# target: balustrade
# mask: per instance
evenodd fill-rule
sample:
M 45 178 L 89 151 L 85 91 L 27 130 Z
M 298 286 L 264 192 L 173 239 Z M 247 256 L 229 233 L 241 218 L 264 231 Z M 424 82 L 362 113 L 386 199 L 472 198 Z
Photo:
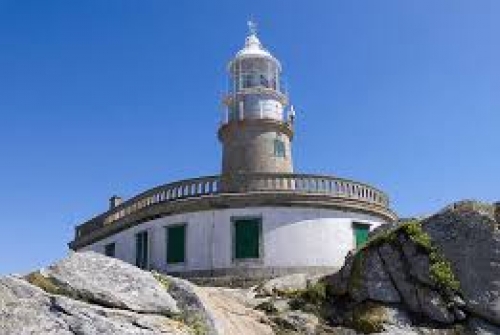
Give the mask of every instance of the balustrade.
M 383 193 L 374 188 L 364 184 L 334 177 L 302 174 L 283 174 L 260 173 L 256 174 L 239 175 L 232 178 L 222 180 L 220 176 L 204 177 L 176 182 L 152 189 L 121 204 L 102 215 L 97 217 L 78 227 L 77 236 L 84 235 L 104 225 L 113 223 L 145 208 L 164 202 L 173 202 L 179 200 L 223 193 L 240 193 L 263 192 L 306 194 L 319 194 L 333 197 L 363 201 L 384 207 L 388 207 L 388 199 Z M 224 188 L 223 184 L 229 180 L 239 187 L 235 190 Z

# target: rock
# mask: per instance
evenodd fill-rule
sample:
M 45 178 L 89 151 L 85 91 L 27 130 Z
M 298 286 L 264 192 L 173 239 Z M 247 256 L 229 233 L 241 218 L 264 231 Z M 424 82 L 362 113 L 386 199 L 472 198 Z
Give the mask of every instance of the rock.
M 434 283 L 430 276 L 430 264 L 429 255 L 419 252 L 416 244 L 403 235 L 399 235 L 398 237 L 401 248 L 404 256 L 409 266 L 410 276 L 414 277 L 417 281 L 424 284 L 433 287 Z
M 154 275 L 126 264 L 120 261 L 91 253 L 74 254 L 43 271 L 34 272 L 29 278 L 36 285 L 30 284 L 25 278 L 11 277 L 0 278 L 0 334 L 7 335 L 42 334 L 53 335 L 93 335 L 98 334 L 109 335 L 113 334 L 134 335 L 172 334 L 237 335 L 272 335 L 273 331 L 264 313 L 254 310 L 248 303 L 247 291 L 221 288 L 198 287 L 184 280 L 166 276 Z M 166 307 L 173 301 L 177 312 L 173 317 L 171 308 L 165 313 Z M 114 279 L 116 283 L 114 288 L 111 283 Z M 127 295 L 127 287 L 130 291 Z
M 181 319 L 188 325 L 195 329 L 201 334 L 208 335 L 217 334 L 238 335 L 242 334 L 255 335 L 273 334 L 270 326 L 262 322 L 265 318 L 264 314 L 254 310 L 256 304 L 251 298 L 252 295 L 245 290 L 225 288 L 221 287 L 200 287 L 182 279 L 164 275 L 159 275 L 159 279 L 163 284 L 171 296 L 176 300 L 178 305 L 181 310 Z
M 353 262 L 350 279 L 349 277 L 348 293 L 354 301 L 359 302 L 369 299 L 387 302 L 400 302 L 400 297 L 389 276 L 384 269 L 382 261 L 378 252 L 374 251 L 375 252 L 360 252 L 356 257 Z
M 425 316 L 426 320 L 438 322 L 442 326 L 465 320 L 472 315 L 488 321 L 495 326 L 500 326 L 500 232 L 498 224 L 492 217 L 492 206 L 470 202 L 466 202 L 455 206 L 451 206 L 435 215 L 426 218 L 420 224 L 408 223 L 400 225 L 391 234 L 386 231 L 373 237 L 361 251 L 347 259 L 346 264 L 338 273 L 327 278 L 328 290 L 331 297 L 332 310 L 337 311 L 342 308 L 352 309 L 354 305 L 368 301 L 391 303 L 398 294 L 405 308 L 419 316 Z M 391 284 L 397 294 L 392 295 Z M 336 320 L 336 313 L 332 313 L 332 320 Z M 461 285 L 457 291 L 457 281 Z
M 415 329 L 411 328 L 402 328 L 402 329 L 395 327 L 387 327 L 389 328 L 385 330 L 382 332 L 376 334 L 383 335 L 420 335 L 422 334 Z
M 290 310 L 289 301 L 286 299 L 276 299 L 271 302 L 278 313 L 282 313 Z
M 331 293 L 336 296 L 340 296 L 344 295 L 348 293 L 350 279 L 351 279 L 352 270 L 354 263 L 355 258 L 353 253 L 350 251 L 346 257 L 345 262 L 342 268 L 337 272 L 324 277 L 322 280 L 327 284 Z
M 451 208 L 429 218 L 423 222 L 423 228 L 431 237 L 436 246 L 450 262 L 454 272 L 460 283 L 460 289 L 466 304 L 466 310 L 495 324 L 500 326 L 500 232 L 491 218 L 477 211 L 464 209 L 456 210 Z
M 49 297 L 40 289 L 27 283 L 21 279 L 9 276 L 0 279 L 0 333 L 12 335 L 29 334 L 36 334 L 37 332 L 45 334 L 71 334 L 66 325 L 59 322 L 56 317 L 53 317 L 50 311 L 51 302 Z
M 467 326 L 470 332 L 475 335 L 496 335 L 500 334 L 500 327 L 494 325 L 484 320 L 477 318 L 472 318 L 468 321 Z
M 460 296 L 456 295 L 450 299 L 451 304 L 452 302 L 454 306 L 459 307 L 465 307 L 466 305 L 465 301 Z
M 439 293 L 426 287 L 421 287 L 421 286 L 417 288 L 417 295 L 421 309 L 422 313 L 430 319 L 434 320 L 438 322 L 446 324 L 452 324 L 455 320 L 454 315 L 448 310 L 447 305 Z
M 350 269 L 350 276 L 345 280 L 346 269 L 344 268 L 336 274 L 330 276 L 326 282 L 329 284 L 328 291 L 332 296 L 344 296 L 343 301 L 351 306 L 368 301 L 396 304 L 402 302 L 408 310 L 419 315 L 423 315 L 430 320 L 445 324 L 452 324 L 456 319 L 463 320 L 466 316 L 463 311 L 463 303 L 456 294 L 452 285 L 445 287 L 445 281 L 436 282 L 431 274 L 431 258 L 440 260 L 439 251 L 435 251 L 434 247 L 430 238 L 419 226 L 412 223 L 408 223 L 392 233 L 386 233 L 370 241 L 368 245 L 347 261 L 346 268 Z M 348 289 L 344 293 L 345 282 L 346 280 Z
M 397 227 L 398 223 L 386 223 L 379 225 L 379 226 L 369 232 L 368 239 L 370 240 L 375 239 L 380 236 L 391 230 L 395 229 Z
M 127 310 L 120 310 L 91 305 L 64 297 L 60 296 L 53 298 L 50 309 L 59 313 L 59 320 L 64 321 L 72 333 L 81 334 L 101 334 L 106 335 L 121 334 L 190 334 L 190 329 L 181 323 L 160 315 L 135 313 Z
M 235 298 L 241 291 L 226 288 L 212 287 L 198 287 L 196 293 L 210 312 L 215 324 L 218 334 L 229 335 L 271 335 L 275 333 L 267 322 L 266 316 L 263 312 L 257 311 L 248 306 L 244 302 L 246 297 Z
M 285 276 L 272 279 L 256 287 L 255 290 L 258 295 L 271 296 L 271 295 L 292 292 L 301 290 L 305 290 L 309 286 L 316 284 L 322 276 L 318 275 L 300 274 L 294 274 Z
M 458 321 L 462 321 L 466 319 L 467 317 L 467 316 L 464 311 L 457 307 L 453 307 L 453 314 L 456 320 Z
M 403 301 L 410 311 L 420 313 L 421 309 L 417 297 L 417 293 L 415 285 L 411 280 L 407 271 L 406 272 L 407 267 L 404 262 L 401 252 L 389 243 L 385 243 L 377 249 L 384 262 L 387 271 L 393 282 Z
M 201 331 L 202 329 L 204 334 L 209 335 L 220 333 L 220 329 L 217 327 L 215 318 L 211 313 L 208 306 L 200 297 L 199 288 L 193 284 L 185 280 L 178 278 L 162 275 L 158 275 L 160 280 L 163 284 L 168 292 L 176 301 L 179 307 L 182 311 L 181 317 L 185 323 L 194 327 Z
M 362 283 L 361 287 L 363 287 L 362 294 L 366 294 L 366 298 L 371 300 L 389 303 L 399 303 L 401 300 L 399 293 L 394 286 L 390 277 L 385 270 L 382 260 L 378 252 L 373 252 L 366 255 L 365 259 L 362 260 L 363 264 Z
M 452 212 L 460 214 L 476 213 L 480 215 L 485 216 L 492 220 L 496 219 L 495 213 L 497 204 L 491 204 L 478 201 L 470 199 L 466 200 L 459 201 L 447 206 L 437 214 L 440 214 L 448 212 Z
M 349 328 L 339 326 L 333 327 L 328 327 L 320 325 L 317 330 L 316 335 L 359 335 L 359 333 Z
M 412 322 L 410 317 L 408 313 L 404 310 L 398 307 L 392 306 L 384 306 L 384 315 L 385 313 L 384 328 L 386 329 L 390 326 L 401 328 L 407 328 L 412 326 Z
M 130 335 L 135 334 L 153 335 L 158 334 L 190 334 L 190 329 L 178 322 L 161 315 L 139 314 L 127 310 L 113 309 L 89 304 L 85 302 L 74 300 L 64 296 L 52 295 L 35 286 L 28 283 L 21 278 L 11 277 L 0 278 L 0 334 L 5 335 L 42 334 L 47 335 L 90 335 L 101 334 L 105 335 L 118 334 Z
M 403 329 L 406 333 L 412 327 L 412 323 L 408 314 L 403 310 L 399 308 L 383 305 L 382 304 L 368 301 L 358 305 L 350 311 L 346 324 L 350 326 L 360 333 L 376 333 L 387 332 L 396 333 L 400 332 L 404 334 Z
M 46 269 L 40 271 L 38 279 L 46 279 L 65 295 L 78 299 L 107 307 L 125 309 L 142 313 L 172 315 L 180 313 L 175 301 L 154 277 L 151 273 L 143 271 L 136 267 L 116 259 L 107 257 L 93 252 L 77 252 Z
M 302 312 L 298 311 L 290 311 L 277 316 L 272 318 L 272 321 L 277 325 L 279 329 L 289 334 L 293 332 L 303 335 L 313 335 L 317 334 L 316 330 L 319 324 L 319 320 L 316 316 Z
M 286 312 L 290 310 L 290 300 L 285 298 L 281 298 L 269 297 L 268 298 L 261 302 L 253 308 L 263 311 L 269 315 L 280 314 Z

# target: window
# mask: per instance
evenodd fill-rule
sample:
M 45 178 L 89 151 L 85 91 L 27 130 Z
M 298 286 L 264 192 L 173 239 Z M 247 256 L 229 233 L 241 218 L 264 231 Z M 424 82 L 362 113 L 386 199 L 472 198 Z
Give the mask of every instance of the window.
M 148 256 L 149 247 L 148 244 L 148 231 L 144 231 L 139 233 L 136 236 L 136 266 L 137 266 L 142 269 L 146 269 L 148 266 L 148 261 L 149 263 Z
M 106 256 L 111 257 L 115 257 L 115 243 L 111 243 L 106 245 L 105 244 L 104 252 Z
M 260 257 L 261 229 L 262 220 L 259 218 L 247 218 L 243 219 L 238 219 L 234 220 L 234 259 L 255 259 Z
M 243 81 L 243 87 L 241 88 L 250 88 L 254 86 L 253 83 L 253 76 L 250 74 L 244 74 L 242 75 Z
M 277 157 L 282 157 L 282 158 L 286 157 L 286 149 L 285 144 L 282 140 L 278 139 L 275 139 L 274 142 L 274 156 Z
M 186 225 L 177 225 L 166 228 L 167 249 L 167 264 L 176 264 L 185 262 L 185 258 L 186 236 Z
M 267 77 L 265 76 L 267 75 L 261 74 L 260 77 L 260 86 L 262 86 L 268 88 L 269 86 L 269 81 Z
M 357 223 L 353 223 L 354 238 L 355 237 L 356 248 L 359 248 L 365 244 L 368 239 L 369 231 L 370 226 L 366 224 Z
M 233 106 L 229 108 L 229 113 L 228 117 L 229 121 L 236 120 L 238 119 L 238 108 L 235 107 L 237 106 Z

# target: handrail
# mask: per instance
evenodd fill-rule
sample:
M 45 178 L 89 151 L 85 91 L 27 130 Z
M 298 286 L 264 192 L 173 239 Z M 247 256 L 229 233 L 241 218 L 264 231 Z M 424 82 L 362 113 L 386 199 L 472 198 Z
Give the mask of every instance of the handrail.
M 77 227 L 77 238 L 91 232 L 105 225 L 110 224 L 147 207 L 166 202 L 171 202 L 183 199 L 214 195 L 224 193 L 239 193 L 266 192 L 306 194 L 323 194 L 328 196 L 361 201 L 387 208 L 389 204 L 388 198 L 384 193 L 369 185 L 345 179 L 329 176 L 310 174 L 264 173 L 253 173 L 230 176 L 210 176 L 183 180 L 167 184 L 151 189 L 132 198 L 87 222 Z

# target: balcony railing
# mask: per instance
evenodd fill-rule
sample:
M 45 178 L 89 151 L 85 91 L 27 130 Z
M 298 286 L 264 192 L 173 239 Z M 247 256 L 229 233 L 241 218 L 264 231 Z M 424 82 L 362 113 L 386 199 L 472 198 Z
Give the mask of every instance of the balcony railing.
M 360 201 L 387 208 L 389 204 L 387 196 L 380 191 L 368 185 L 344 179 L 327 176 L 303 174 L 286 174 L 258 173 L 233 176 L 222 179 L 221 176 L 211 176 L 185 180 L 163 185 L 145 192 L 127 201 L 82 225 L 77 228 L 77 237 L 88 234 L 105 225 L 111 224 L 143 209 L 160 203 L 173 202 L 182 199 L 196 198 L 225 193 L 229 194 L 234 193 L 268 192 L 279 193 L 306 194 L 316 194 L 345 199 Z
M 382 192 L 368 185 L 350 180 L 328 176 L 305 174 L 293 174 L 258 173 L 254 174 L 249 174 L 237 175 L 226 179 L 224 184 L 229 184 L 230 191 L 239 193 L 256 191 L 273 192 L 284 192 L 303 193 L 322 194 L 334 197 L 338 197 L 359 200 L 379 205 L 385 207 L 389 205 L 387 196 Z

